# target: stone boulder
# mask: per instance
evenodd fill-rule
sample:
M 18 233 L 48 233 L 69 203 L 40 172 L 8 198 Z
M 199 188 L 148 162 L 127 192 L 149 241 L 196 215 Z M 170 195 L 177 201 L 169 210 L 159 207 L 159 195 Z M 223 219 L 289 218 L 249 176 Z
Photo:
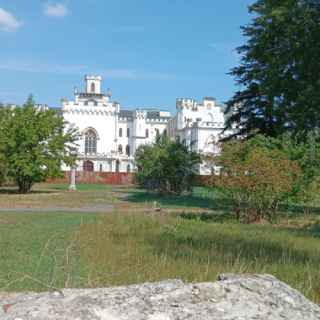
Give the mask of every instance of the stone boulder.
M 320 319 L 320 307 L 308 300 L 297 291 L 270 275 L 242 275 L 224 274 L 219 276 L 218 281 L 210 283 L 187 284 L 179 280 L 171 280 L 154 283 L 107 288 L 87 289 L 65 289 L 60 292 L 42 293 L 30 293 L 0 294 L 0 320 L 49 320 L 53 319 L 66 320 L 134 320 L 230 320 L 311 320 Z

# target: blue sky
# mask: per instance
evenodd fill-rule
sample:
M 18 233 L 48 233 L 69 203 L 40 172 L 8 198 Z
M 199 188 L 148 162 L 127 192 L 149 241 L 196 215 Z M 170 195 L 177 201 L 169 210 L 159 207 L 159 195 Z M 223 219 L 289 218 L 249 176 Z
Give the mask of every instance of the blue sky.
M 239 60 L 234 49 L 244 41 L 239 27 L 251 21 L 246 7 L 254 1 L 247 0 L 76 0 L 53 1 L 21 0 L 0 0 L 0 102 L 21 103 L 25 101 L 29 93 L 33 93 L 38 103 L 46 103 L 52 106 L 59 106 L 61 97 L 71 98 L 74 86 L 81 88 L 84 74 L 101 74 L 104 78 L 103 90 L 110 87 L 113 92 L 113 99 L 119 101 L 121 105 L 130 107 L 157 106 L 174 111 L 176 97 L 193 97 L 200 100 L 203 96 L 213 96 L 221 101 L 225 101 L 232 96 L 235 89 L 234 81 L 227 73 Z

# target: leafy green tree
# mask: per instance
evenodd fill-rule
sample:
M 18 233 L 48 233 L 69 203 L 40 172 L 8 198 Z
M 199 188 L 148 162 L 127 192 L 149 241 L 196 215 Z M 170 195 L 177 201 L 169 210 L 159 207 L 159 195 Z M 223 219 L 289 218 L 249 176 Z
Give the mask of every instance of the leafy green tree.
M 32 186 L 35 182 L 43 181 L 50 177 L 56 177 L 61 175 L 61 166 L 63 162 L 70 166 L 75 160 L 71 151 L 75 147 L 74 143 L 77 137 L 77 132 L 73 129 L 67 129 L 62 116 L 50 109 L 46 110 L 35 107 L 32 97 L 31 96 L 22 107 L 17 107 L 3 111 L 6 113 L 5 119 L 0 122 L 0 153 L 5 160 L 8 172 L 8 176 L 12 178 L 18 186 L 21 193 L 25 193 L 30 191 Z
M 233 135 L 251 136 L 260 133 L 273 137 L 277 137 L 286 132 L 295 134 L 299 132 L 300 137 L 304 138 L 308 132 L 320 127 L 320 115 L 319 111 L 320 99 L 320 2 L 316 0 L 258 0 L 248 8 L 254 18 L 250 24 L 242 28 L 244 36 L 248 39 L 246 43 L 237 49 L 242 58 L 240 64 L 231 71 L 240 89 L 227 104 L 226 112 L 229 116 L 226 127 L 235 129 Z
M 0 147 L 0 186 L 6 182 L 7 182 L 7 165 L 5 160 L 6 160 L 2 151 L 1 144 Z M 4 106 L 0 104 L 0 135 L 3 127 L 6 122 L 8 111 Z M 1 140 L 1 136 L 0 138 Z
M 153 190 L 167 194 L 176 194 L 178 195 L 185 191 L 191 191 L 195 177 L 195 168 L 201 161 L 200 157 L 197 153 L 190 151 L 184 143 L 177 141 L 173 141 L 165 136 L 159 136 L 154 144 L 140 146 L 135 155 L 135 160 L 138 170 L 136 177 L 137 183 L 149 190 Z

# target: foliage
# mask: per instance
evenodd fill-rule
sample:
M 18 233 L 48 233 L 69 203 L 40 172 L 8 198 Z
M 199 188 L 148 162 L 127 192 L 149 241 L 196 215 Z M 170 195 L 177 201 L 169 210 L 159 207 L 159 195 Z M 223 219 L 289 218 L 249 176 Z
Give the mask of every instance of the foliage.
M 5 157 L 2 150 L 1 145 L 0 146 L 0 186 L 6 182 L 7 182 L 8 178 L 7 173 L 8 175 L 8 170 Z M 4 124 L 6 123 L 8 114 L 8 110 L 4 106 L 0 104 L 0 136 L 2 131 L 3 133 Z M 0 142 L 1 140 L 1 135 L 0 137 Z
M 319 133 L 314 131 L 307 134 L 303 141 L 298 137 L 289 139 L 287 136 L 283 137 L 282 142 L 282 146 L 283 150 L 287 153 L 290 159 L 297 161 L 302 170 L 303 175 L 296 186 L 295 199 L 300 202 L 307 203 L 314 199 L 319 192 L 320 180 L 320 138 Z
M 136 153 L 135 159 L 138 170 L 136 177 L 138 184 L 150 190 L 155 190 L 161 193 L 170 194 L 180 194 L 184 191 L 191 191 L 194 182 L 195 174 L 194 170 L 196 165 L 200 163 L 200 157 L 197 153 L 190 151 L 186 145 L 179 141 L 171 141 L 167 136 L 159 136 L 154 144 L 140 146 Z
M 320 136 L 318 131 L 313 131 L 308 133 L 302 138 L 299 134 L 294 136 L 289 134 L 284 134 L 277 138 L 272 138 L 259 135 L 251 139 L 250 140 L 250 145 L 265 148 L 272 150 L 279 150 L 284 153 L 285 153 L 289 160 L 297 162 L 301 170 L 300 178 L 296 180 L 291 196 L 291 200 L 295 202 L 305 203 L 309 202 L 315 198 L 319 191 L 320 167 Z
M 301 170 L 297 161 L 290 160 L 288 156 L 282 149 L 270 148 L 265 144 L 270 140 L 260 136 L 248 141 L 233 140 L 222 145 L 222 152 L 217 161 L 221 167 L 220 172 L 220 177 L 215 183 L 220 187 L 228 194 L 233 201 L 237 218 L 247 222 L 255 222 L 264 219 L 270 220 L 277 212 L 280 202 L 288 199 L 293 193 L 298 182 L 301 178 Z
M 77 135 L 75 129 L 66 130 L 63 118 L 53 110 L 47 110 L 36 108 L 31 96 L 23 107 L 7 108 L 5 112 L 6 114 L 5 121 L 1 121 L 0 132 L 0 154 L 4 157 L 8 172 L 8 176 L 12 178 L 17 183 L 20 192 L 25 193 L 29 191 L 34 183 L 43 181 L 50 177 L 57 177 L 61 175 L 61 162 L 71 165 L 75 160 L 71 152 Z
M 240 89 L 227 104 L 226 112 L 229 116 L 226 126 L 229 129 L 234 129 L 234 135 L 246 136 L 259 133 L 269 136 L 276 137 L 286 132 L 295 134 L 300 131 L 300 137 L 304 137 L 311 131 L 320 126 L 320 116 L 319 112 L 320 98 L 320 62 L 319 58 L 320 52 L 320 2 L 313 0 L 258 0 L 248 8 L 254 17 L 252 23 L 242 28 L 244 36 L 247 37 L 247 42 L 237 50 L 241 56 L 241 63 L 231 71 Z
M 8 181 L 7 172 L 7 168 L 5 164 L 4 160 L 1 156 L 0 154 L 0 186 L 4 184 Z

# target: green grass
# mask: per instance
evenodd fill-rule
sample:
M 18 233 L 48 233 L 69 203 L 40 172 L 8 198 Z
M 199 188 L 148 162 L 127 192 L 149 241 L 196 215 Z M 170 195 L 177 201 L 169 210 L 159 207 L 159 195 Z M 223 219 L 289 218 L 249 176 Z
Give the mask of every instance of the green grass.
M 85 215 L 64 213 L 58 214 L 11 214 L 0 214 L 0 291 L 7 290 L 46 290 L 50 287 L 64 287 L 68 280 L 67 245 L 69 243 L 74 231 L 82 224 L 95 221 L 98 215 L 90 214 Z
M 180 278 L 187 281 L 214 281 L 219 273 L 229 272 L 252 273 L 270 273 L 294 287 L 315 301 L 320 302 L 320 234 L 319 221 L 308 227 L 300 229 L 268 225 L 242 225 L 231 221 L 217 222 L 185 219 L 180 217 L 164 216 L 151 216 L 137 213 L 133 214 L 83 215 L 65 213 L 44 215 L 40 214 L 17 215 L 13 214 L 0 215 L 0 290 L 45 290 L 56 287 L 89 287 L 118 285 L 173 278 Z
M 100 185 L 83 185 L 84 190 L 71 194 L 82 199 L 86 195 L 89 202 L 99 200 L 107 196 L 123 195 L 116 200 L 126 204 L 125 210 L 106 215 L 65 213 L 57 214 L 0 214 L 0 291 L 41 290 L 58 287 L 90 287 L 118 285 L 173 278 L 180 278 L 187 281 L 214 281 L 219 273 L 229 272 L 252 273 L 270 273 L 302 292 L 308 297 L 320 303 L 320 218 L 319 214 L 302 215 L 298 209 L 293 212 L 288 211 L 281 215 L 274 224 L 254 225 L 245 225 L 237 223 L 230 212 L 230 203 L 221 193 L 202 188 L 196 188 L 191 196 L 173 197 L 162 197 L 133 188 L 113 188 Z M 156 200 L 164 208 L 168 209 L 166 214 L 151 212 L 149 204 Z M 56 190 L 65 194 L 66 185 L 51 185 L 49 190 Z M 47 189 L 44 184 L 39 189 Z M 141 207 L 134 206 L 141 203 Z
M 160 206 L 168 208 L 202 208 L 214 210 L 223 211 L 230 209 L 230 202 L 228 199 L 224 198 L 222 194 L 217 190 L 201 187 L 195 187 L 191 195 L 171 196 L 166 196 L 160 195 L 156 193 L 148 192 L 142 189 L 122 189 L 121 191 L 129 194 L 126 200 L 133 203 L 147 204 L 156 201 Z

